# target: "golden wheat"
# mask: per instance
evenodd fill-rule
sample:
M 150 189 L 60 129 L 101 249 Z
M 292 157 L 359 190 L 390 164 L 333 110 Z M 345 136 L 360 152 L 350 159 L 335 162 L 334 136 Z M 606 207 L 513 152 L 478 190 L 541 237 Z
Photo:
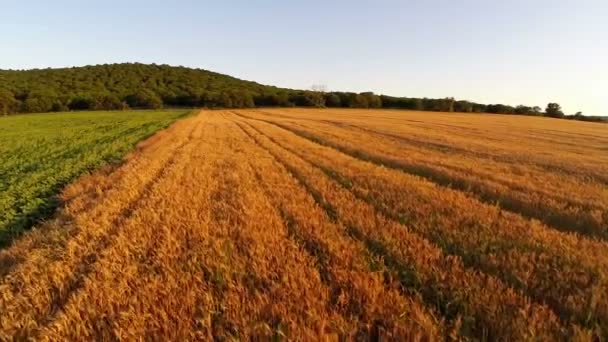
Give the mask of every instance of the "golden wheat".
M 390 111 L 276 109 L 272 110 L 207 111 L 181 121 L 144 142 L 120 166 L 103 169 L 68 186 L 62 193 L 63 204 L 53 219 L 43 223 L 0 252 L 0 340 L 139 340 L 279 339 L 312 340 L 378 339 L 435 341 L 440 339 L 523 340 L 592 340 L 608 336 L 608 226 L 608 132 L 600 125 L 534 118 Z

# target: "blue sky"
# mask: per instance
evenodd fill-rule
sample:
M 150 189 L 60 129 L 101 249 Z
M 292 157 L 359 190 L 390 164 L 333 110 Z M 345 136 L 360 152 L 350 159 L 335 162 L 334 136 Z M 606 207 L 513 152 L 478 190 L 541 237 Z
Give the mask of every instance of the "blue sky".
M 326 84 L 330 90 L 366 91 L 402 96 L 431 97 L 453 97 L 487 103 L 523 104 L 544 106 L 551 101 L 559 102 L 567 113 L 581 111 L 589 115 L 608 115 L 608 0 L 527 0 L 421 0 L 281 1 L 257 0 L 194 1 L 190 0 L 156 1 L 109 0 L 101 1 L 56 1 L 0 0 L 0 69 L 68 66 L 133 61 L 199 67 L 262 83 L 295 88 L 308 88 L 313 84 Z

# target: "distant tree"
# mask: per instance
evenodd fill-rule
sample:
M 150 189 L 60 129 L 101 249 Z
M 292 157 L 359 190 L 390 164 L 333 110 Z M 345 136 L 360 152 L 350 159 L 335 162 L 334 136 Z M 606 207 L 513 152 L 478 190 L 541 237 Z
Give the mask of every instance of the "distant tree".
M 340 92 L 336 94 L 340 97 L 340 100 L 342 107 L 350 108 L 356 105 L 353 103 L 355 102 L 355 98 L 357 94 L 344 92 Z
M 69 101 L 68 108 L 71 110 L 88 110 L 93 108 L 95 104 L 94 100 L 89 97 L 83 96 L 76 96 Z
M 423 99 L 424 106 L 425 110 L 439 111 L 444 112 L 454 112 L 454 106 L 455 102 L 454 98 L 448 97 L 449 98 L 437 99 Z
M 220 95 L 219 102 L 219 106 L 225 108 L 232 108 L 233 106 L 232 98 L 229 93 L 225 92 Z
M 382 103 L 382 106 L 386 108 L 404 108 L 404 99 L 397 98 L 392 96 L 380 95 L 380 99 Z
M 250 93 L 247 92 L 243 94 L 243 107 L 248 108 L 256 107 L 255 106 L 255 104 L 253 95 Z
M 416 111 L 420 111 L 424 110 L 424 103 L 422 99 L 418 98 L 415 98 L 410 101 L 408 101 L 412 104 L 408 108 Z
M 230 98 L 231 107 L 236 108 L 245 108 L 254 107 L 254 102 L 253 98 L 250 93 L 243 90 L 231 90 L 226 93 Z
M 370 108 L 381 108 L 382 106 L 382 101 L 380 97 L 376 95 L 372 92 L 365 92 L 360 94 L 361 97 L 362 95 L 365 99 L 366 105 L 365 107 Z
M 126 97 L 126 102 L 130 107 L 135 108 L 154 109 L 158 109 L 163 107 L 163 103 L 161 98 L 154 92 L 148 89 L 141 89 L 134 94 L 133 94 Z
M 472 105 L 473 107 L 473 112 L 476 113 L 483 113 L 488 112 L 488 106 L 484 104 L 473 103 Z
M 439 111 L 440 109 L 441 108 L 437 105 L 438 103 L 438 101 L 433 99 L 426 98 L 422 98 L 421 100 L 420 98 L 422 105 L 422 109 L 420 110 L 427 111 Z
M 290 101 L 288 93 L 282 92 L 272 96 L 272 102 L 274 106 L 290 107 L 294 105 L 293 102 Z
M 462 112 L 469 113 L 473 111 L 473 105 L 471 102 L 467 101 L 455 101 L 453 105 L 453 110 L 457 112 Z
M 200 96 L 199 99 L 199 105 L 202 106 L 210 108 L 218 107 L 219 105 L 219 95 L 213 92 L 204 91 Z
M 60 100 L 55 100 L 55 101 L 52 106 L 51 109 L 52 112 L 60 112 L 69 111 L 69 109 L 68 105 Z
M 327 93 L 325 97 L 325 105 L 328 107 L 341 107 L 342 103 L 339 95 L 335 93 Z
M 532 114 L 532 108 L 528 106 L 523 105 L 519 105 L 514 109 L 515 114 L 522 115 L 528 115 Z
M 6 115 L 11 114 L 17 112 L 19 105 L 19 101 L 14 97 L 13 93 L 7 90 L 0 90 L 0 115 Z
M 22 111 L 31 113 L 34 112 L 46 112 L 51 111 L 57 95 L 49 91 L 44 90 L 40 91 L 29 92 L 27 98 L 23 101 Z
M 23 103 L 22 111 L 28 113 L 37 113 L 50 111 L 52 107 L 52 103 L 49 101 L 45 101 L 45 99 L 37 98 L 32 97 L 25 100 Z
M 299 94 L 298 94 L 293 97 L 293 101 L 297 106 L 314 107 L 325 107 L 325 98 L 322 92 L 309 91 L 305 91 Z
M 178 95 L 173 96 L 170 102 L 168 102 L 172 104 L 178 106 L 194 107 L 199 105 L 201 101 L 200 102 L 201 95 L 197 93 L 194 91 L 190 92 L 188 92 Z
M 502 104 L 492 104 L 486 106 L 486 110 L 488 113 L 503 114 L 513 114 L 515 113 L 515 109 L 514 107 Z
M 314 92 L 307 94 L 310 98 L 313 103 L 314 106 L 318 108 L 322 108 L 326 106 L 325 97 L 323 92 Z
M 455 100 L 453 97 L 449 97 L 444 100 L 444 105 L 446 108 L 446 110 L 444 111 L 450 112 L 454 112 L 454 108 Z
M 310 99 L 313 104 L 313 106 L 318 108 L 322 108 L 326 106 L 326 97 L 325 95 L 327 91 L 327 86 L 324 84 L 315 84 L 311 86 L 311 91 L 306 94 Z
M 564 113 L 563 113 L 560 105 L 556 103 L 549 103 L 547 106 L 546 111 L 545 109 L 546 116 L 559 118 L 564 116 Z
M 124 106 L 123 102 L 116 96 L 108 94 L 104 94 L 102 95 L 96 95 L 92 97 L 92 104 L 90 109 L 101 110 L 123 110 Z
M 365 96 L 361 94 L 352 94 L 351 96 L 352 100 L 350 102 L 350 106 L 354 108 L 367 108 L 369 107 L 368 98 Z
M 273 106 L 276 104 L 273 104 L 272 100 L 272 96 L 267 94 L 259 94 L 253 96 L 254 104 L 256 106 L 265 107 L 269 106 Z

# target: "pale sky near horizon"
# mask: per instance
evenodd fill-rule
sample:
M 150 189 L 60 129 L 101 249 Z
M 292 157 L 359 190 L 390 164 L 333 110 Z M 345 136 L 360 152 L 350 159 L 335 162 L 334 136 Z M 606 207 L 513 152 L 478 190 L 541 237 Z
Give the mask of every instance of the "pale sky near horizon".
M 178 0 L 172 1 L 117 0 L 94 1 L 60 0 L 52 1 L 0 0 L 0 69 L 19 69 L 72 66 L 121 62 L 139 62 L 178 65 L 202 68 L 265 84 L 304 89 L 314 84 L 326 84 L 329 90 L 366 91 L 398 96 L 421 97 L 453 97 L 484 103 L 524 104 L 545 107 L 548 102 L 559 102 L 568 115 L 582 110 L 585 115 L 608 115 L 608 0 L 511 0 L 434 0 L 426 1 L 368 0 L 302 1 L 239 0 L 211 1 Z

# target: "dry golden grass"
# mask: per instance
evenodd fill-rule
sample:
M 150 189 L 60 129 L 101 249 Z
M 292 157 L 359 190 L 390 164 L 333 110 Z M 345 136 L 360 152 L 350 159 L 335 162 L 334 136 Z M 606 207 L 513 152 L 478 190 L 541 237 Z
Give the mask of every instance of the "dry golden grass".
M 436 341 L 443 339 L 520 340 L 589 340 L 608 337 L 608 130 L 602 125 L 537 118 L 388 111 L 279 109 L 273 110 L 206 111 L 184 120 L 142 143 L 119 168 L 102 170 L 67 187 L 62 194 L 64 204 L 55 216 L 0 252 L 0 340 L 138 340 L 281 339 L 310 340 L 379 339 Z

